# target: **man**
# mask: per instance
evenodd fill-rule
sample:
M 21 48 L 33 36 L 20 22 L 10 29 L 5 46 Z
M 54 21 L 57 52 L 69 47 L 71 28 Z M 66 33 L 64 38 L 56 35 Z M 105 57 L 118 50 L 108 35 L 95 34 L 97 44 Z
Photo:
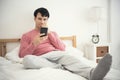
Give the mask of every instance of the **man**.
M 40 36 L 44 35 L 40 33 L 40 29 L 43 27 L 47 27 L 47 22 L 50 15 L 49 14 L 48 10 L 45 8 L 37 8 L 34 13 L 35 29 L 32 30 L 24 34 L 21 39 L 20 51 L 19 52 L 19 57 L 24 57 L 24 64 L 25 68 L 36 68 L 49 67 L 60 68 L 66 70 L 67 70 L 74 73 L 82 76 L 90 80 L 102 80 L 104 77 L 108 72 L 110 68 L 112 60 L 112 56 L 109 54 L 105 55 L 100 61 L 96 68 L 92 68 L 84 64 L 77 59 L 73 57 L 68 55 L 64 55 L 64 53 L 62 53 L 65 49 L 65 46 L 63 42 L 61 41 L 56 32 L 48 32 L 47 36 L 41 37 Z M 31 59 L 28 57 L 31 56 L 38 59 L 35 63 L 39 63 L 33 67 Z M 53 52 L 54 51 L 60 51 L 62 52 L 61 53 L 54 53 L 51 55 L 49 55 L 49 52 Z M 26 66 L 25 62 L 30 62 L 28 63 L 31 64 Z M 42 57 L 45 53 L 46 56 Z M 29 59 L 26 59 L 27 58 Z

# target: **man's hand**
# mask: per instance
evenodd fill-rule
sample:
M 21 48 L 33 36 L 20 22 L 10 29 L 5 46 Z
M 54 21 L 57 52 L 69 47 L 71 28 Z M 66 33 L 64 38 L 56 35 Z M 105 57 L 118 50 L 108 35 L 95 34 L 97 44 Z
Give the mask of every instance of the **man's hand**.
M 39 35 L 35 36 L 32 42 L 35 46 L 36 46 L 42 42 L 47 39 L 47 36 L 41 37 L 39 37 L 45 34 L 37 34 Z
M 47 27 L 48 29 L 48 27 L 47 23 L 44 23 L 44 25 L 43 23 L 41 27 Z

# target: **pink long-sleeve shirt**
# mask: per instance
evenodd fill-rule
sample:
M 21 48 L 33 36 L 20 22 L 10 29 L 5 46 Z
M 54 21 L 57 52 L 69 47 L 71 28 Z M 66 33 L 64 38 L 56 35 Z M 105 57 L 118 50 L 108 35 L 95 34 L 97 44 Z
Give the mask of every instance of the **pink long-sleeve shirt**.
M 63 42 L 61 41 L 56 32 L 51 32 L 48 34 L 48 38 L 41 43 L 37 46 L 34 46 L 32 42 L 32 41 L 34 38 L 39 32 L 40 31 L 38 31 L 34 29 L 34 30 L 31 31 L 27 33 L 23 34 L 23 35 L 20 42 L 20 46 L 19 57 L 23 57 L 27 55 L 37 55 L 38 56 L 46 53 L 52 51 L 59 50 L 64 51 L 65 50 L 65 46 Z

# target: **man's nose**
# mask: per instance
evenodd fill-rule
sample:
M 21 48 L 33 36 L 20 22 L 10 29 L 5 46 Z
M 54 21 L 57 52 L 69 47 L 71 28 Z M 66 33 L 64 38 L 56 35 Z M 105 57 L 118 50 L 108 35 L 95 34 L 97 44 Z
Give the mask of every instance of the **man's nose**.
M 41 23 L 44 23 L 44 20 L 41 20 Z

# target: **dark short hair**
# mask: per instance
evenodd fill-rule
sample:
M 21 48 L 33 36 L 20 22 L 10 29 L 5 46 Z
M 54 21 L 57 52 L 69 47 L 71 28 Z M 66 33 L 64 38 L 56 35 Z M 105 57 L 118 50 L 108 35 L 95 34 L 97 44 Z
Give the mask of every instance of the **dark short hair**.
M 37 9 L 34 11 L 34 17 L 36 17 L 38 13 L 42 13 L 41 14 L 43 18 L 44 16 L 49 18 L 50 14 L 49 16 L 49 11 L 45 8 L 42 7 Z

